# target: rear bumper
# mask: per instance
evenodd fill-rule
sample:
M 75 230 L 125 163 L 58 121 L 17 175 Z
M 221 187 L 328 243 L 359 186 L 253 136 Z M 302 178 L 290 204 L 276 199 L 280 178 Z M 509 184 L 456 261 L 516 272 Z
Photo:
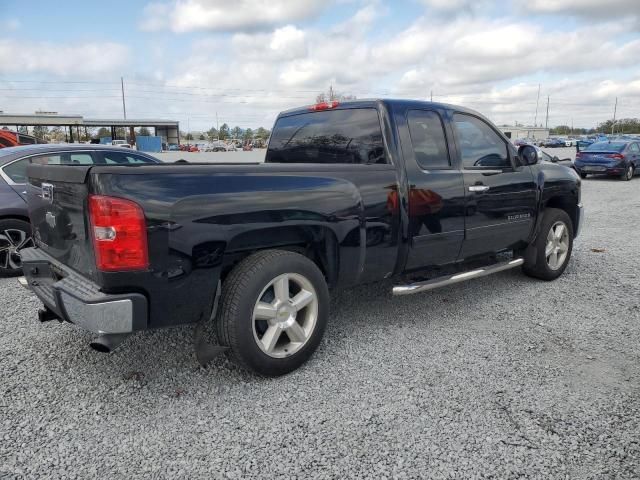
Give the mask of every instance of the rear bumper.
M 615 175 L 619 175 L 625 172 L 625 166 L 616 166 L 594 165 L 575 165 L 575 162 L 574 165 L 578 173 L 592 174 Z
M 116 333 L 126 333 L 147 328 L 148 306 L 146 297 L 138 293 L 116 294 L 106 294 L 100 291 L 100 287 L 89 279 L 68 268 L 38 248 L 29 248 L 21 251 L 22 262 L 25 279 L 20 282 L 36 294 L 41 301 L 61 319 L 73 323 L 86 330 L 97 334 Z

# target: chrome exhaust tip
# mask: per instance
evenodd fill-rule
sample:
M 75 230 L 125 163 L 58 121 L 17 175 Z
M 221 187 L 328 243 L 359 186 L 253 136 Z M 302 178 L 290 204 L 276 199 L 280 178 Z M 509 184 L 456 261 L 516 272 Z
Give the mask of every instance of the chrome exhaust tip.
M 103 353 L 110 353 L 114 350 L 125 340 L 130 336 L 130 333 L 121 333 L 119 334 L 105 334 L 101 335 L 95 339 L 90 343 L 90 347 L 96 351 Z

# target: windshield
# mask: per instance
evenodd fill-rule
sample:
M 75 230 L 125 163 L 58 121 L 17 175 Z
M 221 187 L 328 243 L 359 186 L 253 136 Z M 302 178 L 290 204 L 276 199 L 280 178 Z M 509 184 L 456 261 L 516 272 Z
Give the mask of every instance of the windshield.
M 590 145 L 583 151 L 588 152 L 622 152 L 627 144 L 620 142 L 598 142 Z

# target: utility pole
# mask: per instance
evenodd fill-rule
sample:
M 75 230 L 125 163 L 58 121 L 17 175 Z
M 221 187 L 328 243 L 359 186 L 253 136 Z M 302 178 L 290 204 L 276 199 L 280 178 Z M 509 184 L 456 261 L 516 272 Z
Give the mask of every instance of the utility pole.
M 216 121 L 217 137 L 217 141 L 220 141 L 220 135 L 219 137 L 220 132 L 219 129 L 218 114 L 216 110 Z
M 127 116 L 126 115 L 126 108 L 125 99 L 124 84 L 123 77 L 121 77 L 121 81 L 122 97 L 122 101 L 124 118 L 126 121 Z
M 613 119 L 612 128 L 611 134 L 613 135 L 615 126 L 617 110 L 617 96 L 615 100 Z
M 548 129 L 548 125 L 549 109 L 549 95 L 547 98 L 546 116 L 545 125 L 545 129 Z
M 430 101 L 433 102 L 433 90 L 431 90 L 430 95 Z
M 534 121 L 534 127 L 537 127 L 537 118 L 538 110 L 540 95 L 540 85 L 539 83 L 538 89 L 536 107 Z

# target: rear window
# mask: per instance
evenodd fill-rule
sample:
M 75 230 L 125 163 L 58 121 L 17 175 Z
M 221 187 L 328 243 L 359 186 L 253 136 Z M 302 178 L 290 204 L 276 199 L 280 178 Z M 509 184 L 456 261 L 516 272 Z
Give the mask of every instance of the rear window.
M 590 145 L 583 151 L 606 152 L 610 151 L 615 152 L 622 152 L 627 144 L 619 142 L 598 142 Z
M 23 145 L 33 144 L 37 144 L 37 140 L 35 137 L 27 136 L 19 134 L 18 137 L 18 142 Z
M 387 163 L 383 145 L 380 123 L 377 111 L 372 108 L 362 108 L 312 112 L 279 118 L 276 123 L 270 141 L 265 161 L 271 163 L 303 163 L 382 164 Z

